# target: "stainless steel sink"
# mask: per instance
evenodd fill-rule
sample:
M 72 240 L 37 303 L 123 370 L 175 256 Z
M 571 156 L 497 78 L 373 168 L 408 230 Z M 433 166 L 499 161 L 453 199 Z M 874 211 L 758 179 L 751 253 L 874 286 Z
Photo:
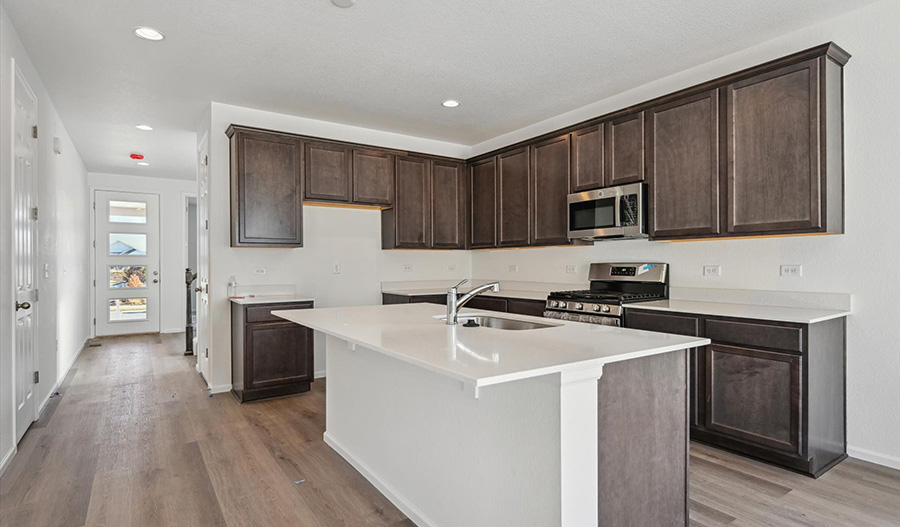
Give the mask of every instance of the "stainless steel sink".
M 473 322 L 479 326 L 495 329 L 508 330 L 530 330 L 554 327 L 560 326 L 556 324 L 546 324 L 520 320 L 489 316 L 462 315 L 458 317 L 458 326 L 463 327 Z

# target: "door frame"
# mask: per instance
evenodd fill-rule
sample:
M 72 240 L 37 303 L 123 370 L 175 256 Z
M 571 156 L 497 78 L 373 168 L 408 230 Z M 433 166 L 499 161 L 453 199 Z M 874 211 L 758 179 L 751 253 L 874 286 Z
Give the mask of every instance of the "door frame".
M 10 153 L 15 151 L 16 112 L 15 107 L 17 81 L 20 81 L 34 101 L 35 121 L 39 119 L 39 101 L 27 78 L 14 57 L 10 59 L 11 81 L 11 94 L 9 111 L 12 117 L 10 130 Z M 34 248 L 33 274 L 36 298 L 32 308 L 34 339 L 34 352 L 32 359 L 31 371 L 38 371 L 40 347 L 40 312 L 39 291 L 41 278 L 39 273 L 40 245 L 36 240 Z M 16 341 L 16 309 L 10 311 L 10 348 L 11 352 L 12 392 L 11 402 L 13 439 L 13 452 L 17 451 L 18 440 L 17 435 L 18 428 L 15 395 L 17 386 Z M 7 278 L 11 296 L 10 301 L 16 302 L 15 282 L 16 262 L 16 252 L 14 246 L 10 249 L 10 273 Z M 36 139 L 35 157 L 32 161 L 36 180 L 34 202 L 36 207 L 40 210 L 39 196 L 37 190 L 37 184 L 39 161 L 39 144 Z M 9 160 L 11 178 L 9 186 L 11 205 L 15 195 L 15 156 L 11 155 Z M 15 206 L 10 206 L 7 219 L 10 227 L 11 242 L 14 236 Z M 33 405 L 33 422 L 40 418 L 40 405 L 35 398 Z M 38 223 L 38 237 L 41 231 Z
M 210 266 L 208 221 L 209 215 L 209 206 L 208 197 L 205 211 L 207 215 L 205 225 L 201 211 L 201 187 L 202 181 L 200 175 L 202 166 L 206 166 L 207 176 L 206 188 L 208 196 L 212 185 L 209 173 L 210 144 L 209 139 L 209 131 L 205 131 L 199 140 L 196 148 L 197 176 L 197 236 L 198 252 L 197 259 L 198 273 L 197 284 L 201 287 L 201 276 L 200 271 L 206 262 L 208 276 Z M 195 354 L 197 361 L 195 368 L 209 389 L 212 389 L 211 374 L 213 360 L 208 352 L 211 331 L 208 314 L 205 322 L 201 316 L 200 308 L 202 297 L 205 293 L 208 307 L 208 281 L 205 290 L 198 293 L 197 298 L 198 307 L 197 316 L 197 326 L 194 331 L 197 338 L 197 347 Z M 202 250 L 204 237 L 200 234 L 206 230 L 206 243 L 205 258 Z M 205 156 L 205 161 L 200 157 Z M 206 323 L 201 325 L 201 321 Z
M 96 268 L 96 211 L 96 204 L 95 195 L 96 191 L 132 193 L 154 195 L 158 198 L 160 219 L 158 236 L 160 271 L 162 268 L 165 255 L 164 245 L 162 241 L 162 209 L 163 199 L 160 191 L 146 190 L 115 186 L 102 186 L 89 185 L 89 200 L 88 207 L 90 211 L 90 234 L 91 238 L 90 259 L 92 281 L 91 292 L 91 315 L 90 338 L 96 338 L 96 319 L 97 315 L 96 308 L 97 297 Z M 158 310 L 160 332 L 162 331 L 161 320 L 162 309 Z M 162 288 L 160 288 L 160 305 L 162 296 Z

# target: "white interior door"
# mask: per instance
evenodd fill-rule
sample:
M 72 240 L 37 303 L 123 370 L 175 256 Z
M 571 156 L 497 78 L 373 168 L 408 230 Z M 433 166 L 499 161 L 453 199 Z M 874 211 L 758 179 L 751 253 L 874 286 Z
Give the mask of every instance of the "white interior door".
M 159 196 L 154 194 L 102 191 L 96 190 L 94 204 L 95 226 L 95 321 L 96 335 L 101 336 L 143 333 L 158 333 L 160 326 L 160 280 Z
M 16 443 L 20 440 L 37 416 L 34 375 L 37 344 L 37 302 L 38 298 L 36 265 L 37 261 L 37 193 L 35 164 L 37 115 L 36 97 L 17 67 L 15 73 L 14 103 L 15 107 L 14 140 L 13 208 L 15 295 L 15 350 L 14 361 L 15 377 Z
M 208 146 L 204 140 L 198 150 L 198 178 L 199 186 L 197 211 L 198 239 L 197 318 L 197 343 L 196 354 L 198 358 L 197 367 L 204 379 L 209 380 L 209 333 L 210 329 L 209 312 L 209 298 L 208 294 L 209 282 L 209 187 Z

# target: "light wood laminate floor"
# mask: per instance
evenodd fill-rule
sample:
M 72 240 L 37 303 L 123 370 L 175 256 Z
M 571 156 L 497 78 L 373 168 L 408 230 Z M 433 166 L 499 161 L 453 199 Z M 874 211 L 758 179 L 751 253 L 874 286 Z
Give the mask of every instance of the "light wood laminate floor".
M 325 381 L 316 381 L 312 392 L 300 396 L 239 405 L 229 393 L 210 397 L 193 366 L 194 358 L 182 355 L 183 335 L 156 335 L 101 339 L 101 346 L 86 349 L 43 415 L 20 442 L 19 451 L 0 480 L 0 526 L 253 526 L 331 527 L 352 526 L 413 527 L 411 522 L 323 442 Z M 691 445 L 691 514 L 693 526 L 900 526 L 900 472 L 855 460 L 845 461 L 817 481 L 699 444 Z

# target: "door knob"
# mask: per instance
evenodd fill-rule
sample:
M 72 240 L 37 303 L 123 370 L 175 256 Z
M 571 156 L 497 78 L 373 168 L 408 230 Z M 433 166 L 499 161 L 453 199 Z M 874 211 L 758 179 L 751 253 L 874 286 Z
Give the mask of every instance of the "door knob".
M 200 287 L 195 287 L 194 290 L 194 292 L 202 292 L 202 288 Z
M 16 311 L 21 310 L 19 309 L 26 310 L 31 309 L 31 305 L 28 301 L 20 303 L 17 300 L 16 305 Z

